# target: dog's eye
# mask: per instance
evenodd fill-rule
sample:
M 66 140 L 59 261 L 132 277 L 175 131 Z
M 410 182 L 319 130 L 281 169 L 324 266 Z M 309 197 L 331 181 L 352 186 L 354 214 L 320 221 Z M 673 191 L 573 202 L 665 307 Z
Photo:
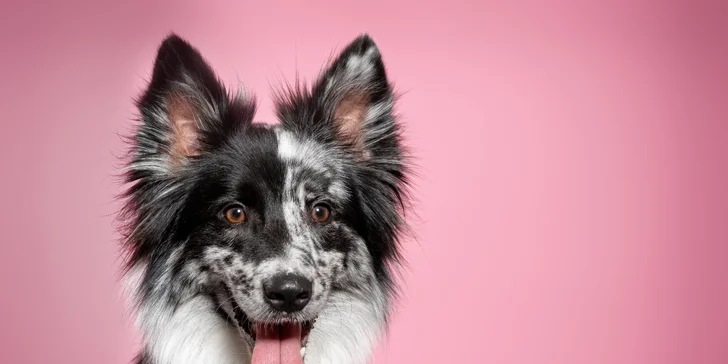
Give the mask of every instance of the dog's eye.
M 318 223 L 324 222 L 328 220 L 330 216 L 330 208 L 327 206 L 322 204 L 318 204 L 313 207 L 311 214 L 312 217 L 315 222 L 320 222 Z
M 224 213 L 225 217 L 230 223 L 237 224 L 245 221 L 246 219 L 245 208 L 241 205 L 233 205 L 226 208 Z

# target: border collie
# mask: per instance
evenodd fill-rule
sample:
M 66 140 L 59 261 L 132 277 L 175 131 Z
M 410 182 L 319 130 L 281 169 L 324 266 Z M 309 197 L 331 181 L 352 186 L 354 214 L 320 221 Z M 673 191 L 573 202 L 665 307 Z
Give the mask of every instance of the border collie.
M 229 93 L 197 50 L 174 33 L 159 46 L 150 83 L 137 101 L 140 123 L 130 139 L 129 157 L 125 164 L 123 206 L 121 214 L 125 270 L 133 295 L 133 307 L 143 344 L 135 364 L 229 364 L 254 363 L 359 364 L 368 362 L 373 348 L 385 331 L 389 308 L 395 293 L 394 274 L 400 262 L 399 241 L 405 230 L 404 214 L 408 205 L 408 158 L 393 110 L 395 96 L 377 47 L 369 35 L 358 36 L 330 63 L 311 87 L 295 83 L 276 93 L 277 126 L 254 123 L 255 99 L 244 92 Z

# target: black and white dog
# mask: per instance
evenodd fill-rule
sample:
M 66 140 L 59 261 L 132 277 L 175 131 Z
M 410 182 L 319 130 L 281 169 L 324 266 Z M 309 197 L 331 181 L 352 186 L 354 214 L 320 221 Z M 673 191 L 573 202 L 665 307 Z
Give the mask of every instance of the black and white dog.
M 126 191 L 121 215 L 129 281 L 134 294 L 134 308 L 144 343 L 137 364 L 229 364 L 258 363 L 365 364 L 385 328 L 394 288 L 393 274 L 399 260 L 399 240 L 405 228 L 403 216 L 407 206 L 408 166 L 399 126 L 392 111 L 395 97 L 376 44 L 365 34 L 351 42 L 309 88 L 297 84 L 278 94 L 276 102 L 280 124 L 272 127 L 252 122 L 256 102 L 244 93 L 229 94 L 197 50 L 177 35 L 170 35 L 160 46 L 148 88 L 137 101 L 141 122 L 133 137 L 125 173 Z

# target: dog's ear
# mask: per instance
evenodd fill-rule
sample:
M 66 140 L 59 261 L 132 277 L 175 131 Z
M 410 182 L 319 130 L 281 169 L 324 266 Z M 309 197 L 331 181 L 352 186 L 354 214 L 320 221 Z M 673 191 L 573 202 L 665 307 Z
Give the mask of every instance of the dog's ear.
M 378 157 L 386 158 L 399 153 L 397 131 L 393 114 L 394 97 L 392 88 L 387 78 L 380 52 L 376 44 L 367 34 L 360 36 L 348 45 L 319 77 L 309 95 L 299 89 L 288 96 L 288 99 L 279 100 L 279 114 L 284 124 L 293 129 L 319 137 L 343 146 L 357 158 L 363 160 L 372 160 Z
M 221 142 L 227 134 L 250 123 L 255 112 L 254 101 L 239 95 L 233 97 L 229 94 L 197 50 L 179 36 L 172 34 L 165 39 L 159 48 L 153 70 L 152 78 L 147 89 L 137 103 L 143 123 L 136 137 L 136 165 L 152 167 L 158 171 L 172 171 L 192 158 L 208 151 Z

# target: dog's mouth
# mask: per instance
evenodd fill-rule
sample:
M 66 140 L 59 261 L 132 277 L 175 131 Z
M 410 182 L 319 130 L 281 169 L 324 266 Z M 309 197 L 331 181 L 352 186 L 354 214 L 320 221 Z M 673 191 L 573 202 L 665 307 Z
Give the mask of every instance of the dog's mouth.
M 288 322 L 277 324 L 272 324 L 254 323 L 248 320 L 243 327 L 243 329 L 247 335 L 249 335 L 252 341 L 256 342 L 259 334 L 257 333 L 269 328 L 276 328 L 274 327 L 285 328 L 291 326 L 299 326 L 298 330 L 300 331 L 300 339 L 304 345 L 313 326 L 314 321 L 296 322 Z
M 304 347 L 308 332 L 304 332 L 305 323 L 291 322 L 273 325 L 267 324 L 258 324 L 254 325 L 255 342 L 253 352 L 251 364 L 302 364 L 304 353 L 302 349 Z
M 310 331 L 313 327 L 315 320 L 302 322 L 291 320 L 273 324 L 269 323 L 262 323 L 252 322 L 239 306 L 234 305 L 233 309 L 235 313 L 236 320 L 246 335 L 250 345 L 253 347 L 253 354 L 251 364 L 302 364 L 303 360 L 304 350 L 302 350 L 306 345 Z

